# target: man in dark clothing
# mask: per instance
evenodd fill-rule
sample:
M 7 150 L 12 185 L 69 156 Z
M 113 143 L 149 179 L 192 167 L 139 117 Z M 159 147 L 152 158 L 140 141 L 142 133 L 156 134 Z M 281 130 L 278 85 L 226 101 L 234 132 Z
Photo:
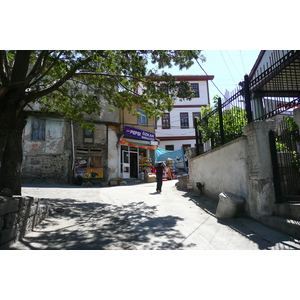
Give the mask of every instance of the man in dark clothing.
M 162 184 L 163 172 L 165 165 L 163 162 L 158 162 L 155 166 L 156 171 L 156 175 L 157 185 L 156 191 L 160 193 L 162 188 Z

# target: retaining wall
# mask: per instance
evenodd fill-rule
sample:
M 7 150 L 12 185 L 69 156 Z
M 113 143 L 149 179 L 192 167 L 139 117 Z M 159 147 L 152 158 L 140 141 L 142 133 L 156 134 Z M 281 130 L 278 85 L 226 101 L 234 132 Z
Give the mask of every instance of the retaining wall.
M 0 250 L 7 250 L 15 242 L 19 240 L 25 236 L 28 232 L 32 231 L 34 227 L 47 217 L 49 211 L 48 206 L 41 204 L 39 198 L 15 196 L 15 197 L 0 196 Z

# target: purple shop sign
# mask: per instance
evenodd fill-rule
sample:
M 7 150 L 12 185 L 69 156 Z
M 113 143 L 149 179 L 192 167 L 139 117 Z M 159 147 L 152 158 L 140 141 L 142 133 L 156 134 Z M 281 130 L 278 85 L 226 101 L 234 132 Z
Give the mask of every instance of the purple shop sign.
M 138 129 L 133 127 L 125 126 L 124 131 L 124 135 L 131 137 L 137 138 L 139 139 L 151 141 L 155 141 L 155 134 L 153 133 Z

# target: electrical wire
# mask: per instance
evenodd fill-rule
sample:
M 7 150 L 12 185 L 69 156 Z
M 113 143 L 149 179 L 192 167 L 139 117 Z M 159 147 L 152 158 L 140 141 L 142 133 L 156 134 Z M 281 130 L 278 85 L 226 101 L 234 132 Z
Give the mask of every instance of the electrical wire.
M 243 67 L 244 73 L 245 75 L 246 73 L 244 63 L 241 50 L 239 50 L 240 52 L 241 59 Z
M 226 52 L 230 60 L 238 73 L 241 78 L 242 76 L 236 66 L 229 53 L 227 49 Z
M 196 56 L 194 54 L 194 58 L 198 65 L 202 70 L 205 74 L 206 75 L 208 76 L 207 72 L 206 72 L 199 62 Z M 227 100 L 227 97 L 224 95 L 213 81 L 212 79 L 211 81 L 212 83 L 215 87 L 220 93 L 224 98 L 225 99 Z
M 235 85 L 236 83 L 231 73 L 226 61 L 223 55 L 221 49 L 220 51 L 221 55 L 223 59 L 229 73 L 234 83 Z

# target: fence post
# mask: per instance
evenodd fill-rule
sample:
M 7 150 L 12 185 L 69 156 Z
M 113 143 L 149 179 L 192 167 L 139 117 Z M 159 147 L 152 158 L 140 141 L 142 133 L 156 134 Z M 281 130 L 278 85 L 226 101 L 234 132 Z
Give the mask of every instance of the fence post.
M 246 113 L 248 122 L 248 124 L 252 122 L 253 121 L 251 107 L 250 95 L 249 80 L 249 76 L 246 74 L 244 77 L 244 93 L 246 109 Z
M 199 153 L 199 134 L 198 125 L 197 118 L 194 118 L 194 126 L 195 130 L 196 144 L 196 154 L 198 157 Z
M 221 145 L 225 144 L 224 131 L 223 120 L 222 109 L 221 98 L 218 98 L 218 105 L 219 119 L 220 129 L 221 141 Z

